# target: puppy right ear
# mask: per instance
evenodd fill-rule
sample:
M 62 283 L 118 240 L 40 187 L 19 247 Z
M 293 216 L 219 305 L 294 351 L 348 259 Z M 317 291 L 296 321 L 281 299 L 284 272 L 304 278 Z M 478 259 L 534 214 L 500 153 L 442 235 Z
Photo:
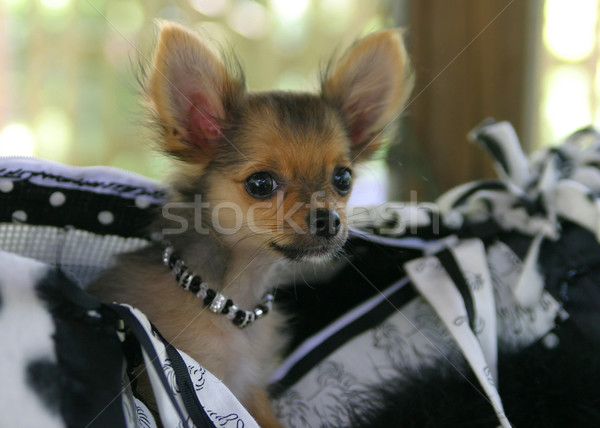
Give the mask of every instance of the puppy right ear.
M 179 158 L 198 163 L 205 163 L 218 148 L 219 141 L 223 136 L 223 124 L 226 119 L 229 108 L 244 91 L 243 76 L 234 77 L 216 54 L 193 33 L 182 26 L 171 22 L 159 22 L 160 32 L 152 66 L 147 84 L 149 97 L 160 125 L 165 134 L 163 148 L 166 152 Z
M 402 31 L 397 28 L 374 33 L 360 40 L 346 52 L 337 64 L 332 65 L 323 77 L 322 88 L 322 97 L 339 110 L 347 128 L 350 139 L 353 160 L 362 161 L 371 156 L 381 144 L 381 131 L 395 118 L 410 94 L 413 80 L 408 58 L 402 37 Z

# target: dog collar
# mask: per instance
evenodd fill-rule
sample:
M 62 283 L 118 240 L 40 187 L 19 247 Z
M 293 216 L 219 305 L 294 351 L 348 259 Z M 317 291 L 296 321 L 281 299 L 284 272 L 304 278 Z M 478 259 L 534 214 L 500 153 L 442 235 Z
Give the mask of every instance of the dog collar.
M 162 258 L 163 262 L 172 272 L 176 280 L 183 289 L 188 290 L 195 294 L 211 312 L 223 314 L 227 318 L 231 320 L 233 324 L 240 328 L 244 328 L 251 324 L 256 320 L 265 316 L 272 309 L 273 295 L 267 292 L 262 300 L 253 310 L 247 311 L 240 309 L 233 301 L 222 294 L 212 289 L 202 280 L 201 276 L 195 273 L 188 268 L 184 262 L 175 252 L 173 247 L 169 245 L 164 249 Z

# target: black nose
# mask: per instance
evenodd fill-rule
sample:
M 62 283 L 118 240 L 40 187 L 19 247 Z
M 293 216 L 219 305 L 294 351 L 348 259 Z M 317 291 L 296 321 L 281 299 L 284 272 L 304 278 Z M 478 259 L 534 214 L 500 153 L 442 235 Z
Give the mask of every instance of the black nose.
M 330 238 L 335 236 L 339 232 L 341 225 L 340 215 L 334 210 L 331 211 L 326 209 L 319 209 L 310 211 L 308 221 L 310 233 L 321 237 Z

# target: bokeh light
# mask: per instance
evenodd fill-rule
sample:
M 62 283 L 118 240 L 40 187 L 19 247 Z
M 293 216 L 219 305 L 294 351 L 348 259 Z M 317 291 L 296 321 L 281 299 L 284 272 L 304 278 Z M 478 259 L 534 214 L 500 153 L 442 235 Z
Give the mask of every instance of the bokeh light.
M 271 8 L 278 20 L 285 23 L 299 20 L 304 17 L 310 5 L 310 0 L 270 0 L 269 5 L 270 3 Z
M 41 5 L 50 10 L 54 10 L 56 11 L 64 9 L 70 4 L 70 0 L 40 0 Z
M 387 168 L 384 161 L 380 160 L 373 160 L 360 165 L 356 168 L 359 179 L 354 183 L 352 192 L 348 202 L 348 206 L 373 206 L 381 204 L 387 200 L 388 182 L 386 178 L 387 172 Z
M 297 21 L 283 25 L 279 25 L 272 34 L 271 39 L 273 46 L 278 54 L 285 57 L 293 57 L 298 55 L 304 51 L 307 47 L 309 34 L 306 22 L 302 21 Z
M 238 3 L 227 15 L 227 23 L 233 30 L 250 39 L 259 39 L 264 37 L 268 34 L 269 28 L 268 14 L 265 8 L 261 5 L 251 0 L 245 0 Z
M 136 79 L 142 76 L 141 68 L 147 67 L 156 39 L 155 18 L 174 20 L 200 30 L 201 37 L 214 40 L 228 52 L 231 48 L 240 59 L 246 73 L 248 87 L 253 90 L 279 89 L 294 90 L 314 90 L 318 81 L 318 66 L 335 50 L 350 43 L 366 25 L 371 26 L 373 16 L 382 14 L 387 7 L 384 1 L 364 2 L 352 0 L 186 0 L 177 2 L 161 0 L 0 0 L 1 14 L 7 25 L 1 31 L 5 45 L 0 76 L 4 98 L 0 110 L 0 155 L 33 155 L 73 165 L 110 165 L 160 179 L 170 161 L 153 151 L 155 140 L 151 130 L 146 132 L 147 117 L 140 111 L 141 88 Z
M 559 59 L 566 61 L 579 61 L 589 56 L 594 48 L 595 42 L 598 5 L 597 0 L 579 0 L 572 2 L 561 0 L 546 0 L 544 14 L 545 22 L 543 35 L 545 44 L 548 50 Z
M 56 107 L 46 107 L 38 116 L 35 121 L 35 131 L 37 142 L 37 155 L 46 158 L 59 161 L 68 158 L 68 154 L 71 147 L 73 134 L 72 123 L 68 115 L 63 109 Z
M 34 133 L 23 123 L 9 123 L 0 132 L 0 156 L 33 156 L 35 153 L 36 142 Z
M 190 5 L 197 11 L 207 16 L 213 17 L 222 15 L 228 7 L 228 0 L 190 0 Z
M 591 89 L 589 72 L 583 67 L 575 65 L 561 65 L 549 70 L 545 83 L 545 95 L 542 100 L 544 125 L 550 131 L 550 135 L 546 137 L 555 140 L 568 134 L 581 127 L 588 125 L 592 121 L 590 99 Z

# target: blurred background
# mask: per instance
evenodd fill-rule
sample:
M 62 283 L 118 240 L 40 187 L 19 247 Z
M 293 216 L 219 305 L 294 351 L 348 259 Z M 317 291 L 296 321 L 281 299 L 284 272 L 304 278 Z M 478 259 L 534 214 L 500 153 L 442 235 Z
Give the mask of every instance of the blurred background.
M 408 27 L 407 41 L 417 77 L 417 85 L 390 145 L 362 171 L 362 181 L 354 196 L 355 203 L 379 203 L 389 198 L 430 200 L 449 188 L 470 180 L 494 176 L 490 161 L 464 136 L 486 117 L 512 121 L 527 151 L 553 144 L 576 128 L 600 122 L 600 0 L 451 0 L 178 0 L 0 0 L 0 156 L 36 156 L 73 165 L 110 165 L 157 179 L 163 178 L 168 163 L 152 151 L 152 136 L 143 131 L 143 111 L 140 105 L 137 78 L 140 65 L 147 64 L 156 34 L 154 18 L 172 19 L 198 29 L 208 37 L 234 49 L 244 66 L 249 89 L 316 89 L 319 66 L 335 51 L 345 48 L 358 37 L 379 29 L 395 26 Z

